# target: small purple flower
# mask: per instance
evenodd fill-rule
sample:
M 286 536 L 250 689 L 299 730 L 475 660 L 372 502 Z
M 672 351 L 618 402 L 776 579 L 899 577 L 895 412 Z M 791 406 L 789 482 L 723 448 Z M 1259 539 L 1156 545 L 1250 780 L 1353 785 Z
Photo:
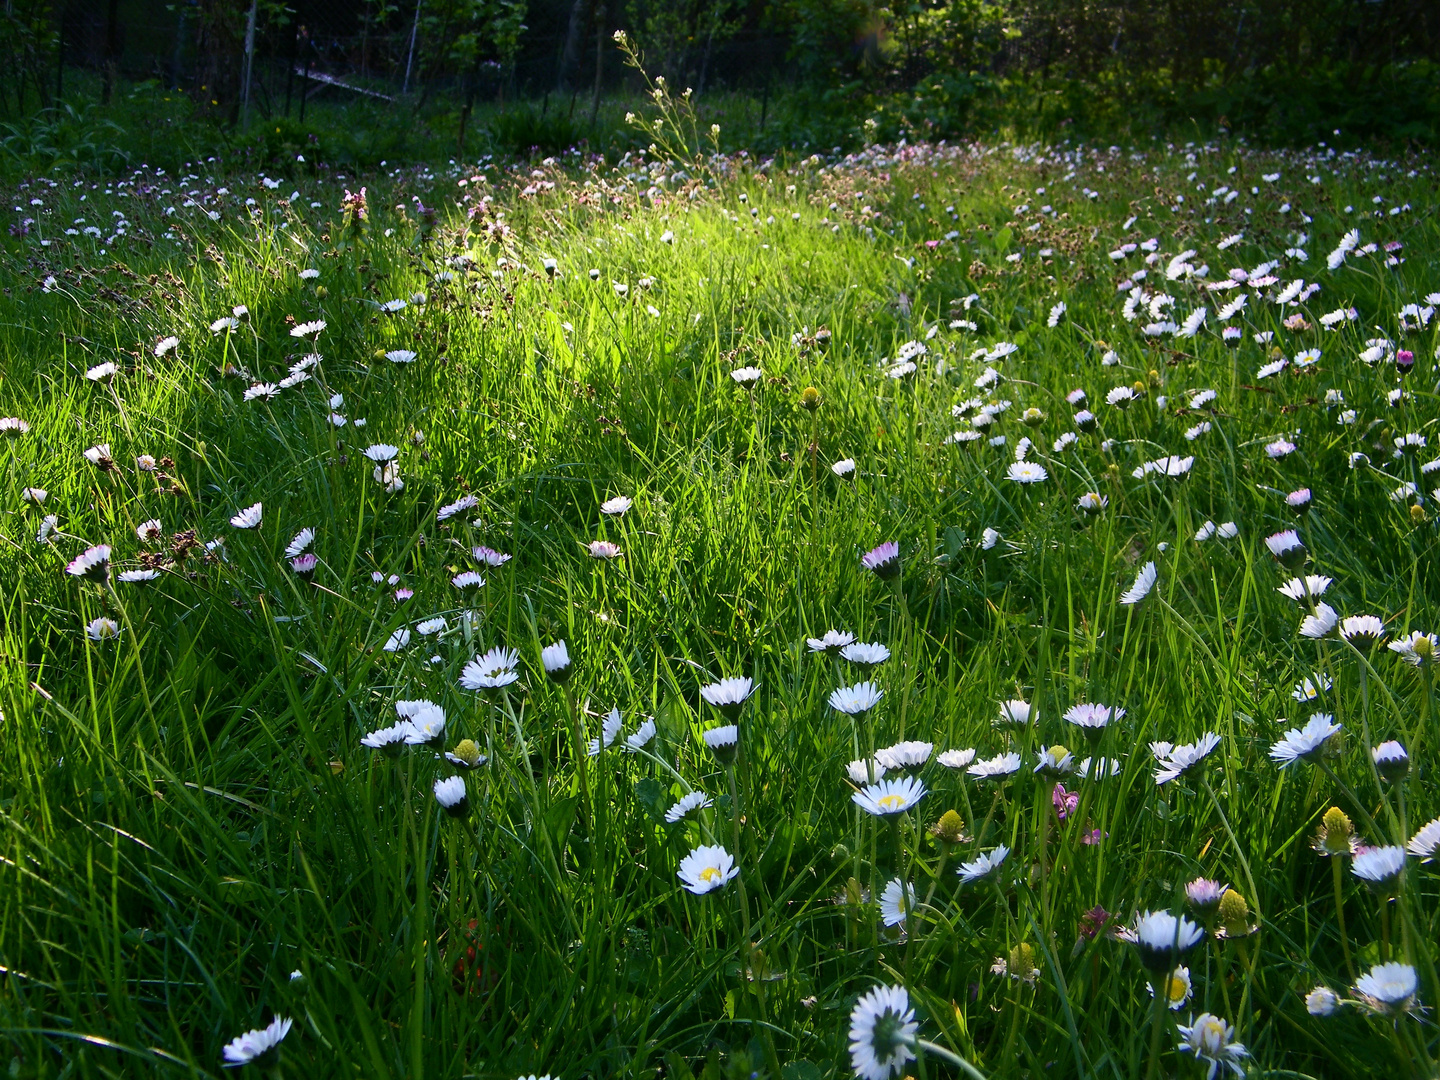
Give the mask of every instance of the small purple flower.
M 891 580 L 899 576 L 900 566 L 899 544 L 894 541 L 888 541 L 876 547 L 862 557 L 862 567 L 871 571 L 881 580 Z
M 1078 807 L 1079 796 L 1078 792 L 1070 792 L 1060 783 L 1056 783 L 1052 792 L 1052 800 L 1058 819 L 1064 822 Z

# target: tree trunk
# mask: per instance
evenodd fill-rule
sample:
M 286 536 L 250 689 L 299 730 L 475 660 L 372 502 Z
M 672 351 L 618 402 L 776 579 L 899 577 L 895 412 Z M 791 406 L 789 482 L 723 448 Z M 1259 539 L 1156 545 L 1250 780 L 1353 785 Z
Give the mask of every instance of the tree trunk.
M 580 60 L 580 53 L 584 24 L 586 0 L 574 0 L 571 9 L 557 77 L 557 92 L 562 93 L 568 88 L 571 73 L 577 70 Z

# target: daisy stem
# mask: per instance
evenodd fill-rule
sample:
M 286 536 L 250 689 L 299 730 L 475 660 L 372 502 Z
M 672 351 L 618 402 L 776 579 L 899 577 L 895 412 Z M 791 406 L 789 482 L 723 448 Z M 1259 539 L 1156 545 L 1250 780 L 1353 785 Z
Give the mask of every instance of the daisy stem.
M 1390 958 L 1390 920 L 1389 907 L 1390 901 L 1388 897 L 1383 897 L 1380 902 L 1381 932 L 1380 955 L 1381 962 L 1388 962 Z
M 1341 864 L 1341 857 L 1337 855 L 1331 858 L 1333 884 L 1338 926 L 1348 978 L 1352 985 L 1356 977 L 1346 928 L 1343 904 L 1343 870 Z
M 1162 1050 L 1161 1033 L 1166 1019 L 1165 1014 L 1168 994 L 1161 992 L 1153 993 L 1150 1050 L 1147 1071 L 1147 1080 L 1155 1080 L 1160 1074 L 1160 1058 Z
M 572 749 L 581 796 L 580 818 L 587 828 L 594 811 L 589 785 L 588 770 L 588 759 L 584 742 L 580 716 L 572 687 L 567 682 L 564 687 L 564 693 L 570 717 Z
M 944 1060 L 958 1069 L 966 1076 L 978 1080 L 985 1080 L 984 1075 L 972 1064 L 954 1052 L 929 1041 L 917 1038 L 915 1045 L 920 1054 L 920 1060 L 923 1061 L 923 1055 L 929 1054 Z

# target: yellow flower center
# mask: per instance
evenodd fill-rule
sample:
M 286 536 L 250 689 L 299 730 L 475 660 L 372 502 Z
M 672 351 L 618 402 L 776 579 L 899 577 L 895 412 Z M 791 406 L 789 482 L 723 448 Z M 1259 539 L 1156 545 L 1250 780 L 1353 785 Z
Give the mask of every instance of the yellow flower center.
M 1185 982 L 1177 976 L 1172 975 L 1168 980 L 1167 989 L 1167 994 L 1171 1003 L 1179 1003 L 1184 1001 L 1188 993 L 1188 988 Z
M 709 883 L 716 881 L 721 878 L 721 871 L 716 867 L 707 867 L 699 873 L 699 877 L 702 882 Z
M 879 806 L 886 811 L 903 809 L 906 801 L 902 795 L 894 794 L 890 794 L 882 797 L 877 800 Z

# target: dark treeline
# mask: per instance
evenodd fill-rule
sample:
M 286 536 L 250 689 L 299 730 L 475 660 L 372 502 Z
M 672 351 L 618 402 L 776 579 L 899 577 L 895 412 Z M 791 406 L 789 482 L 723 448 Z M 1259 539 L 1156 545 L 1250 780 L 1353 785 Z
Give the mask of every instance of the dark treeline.
M 593 114 L 603 94 L 635 91 L 611 39 L 622 28 L 642 47 L 648 70 L 704 97 L 721 90 L 802 100 L 805 114 L 843 134 L 951 136 L 977 130 L 1132 132 L 1190 122 L 1284 139 L 1313 139 L 1339 126 L 1354 135 L 1433 141 L 1440 107 L 1440 9 L 1430 0 L 936 0 L 885 5 L 866 0 L 295 0 L 5 0 L 0 30 L 0 110 L 11 116 L 45 108 L 63 91 L 66 68 L 98 75 L 103 99 L 117 79 L 150 80 L 190 95 L 200 110 L 224 123 L 237 123 L 245 107 L 247 37 L 254 41 L 250 81 L 259 111 L 290 110 L 297 85 L 324 78 L 421 107 L 440 105 L 468 112 L 476 104 L 559 99 L 571 116 Z

